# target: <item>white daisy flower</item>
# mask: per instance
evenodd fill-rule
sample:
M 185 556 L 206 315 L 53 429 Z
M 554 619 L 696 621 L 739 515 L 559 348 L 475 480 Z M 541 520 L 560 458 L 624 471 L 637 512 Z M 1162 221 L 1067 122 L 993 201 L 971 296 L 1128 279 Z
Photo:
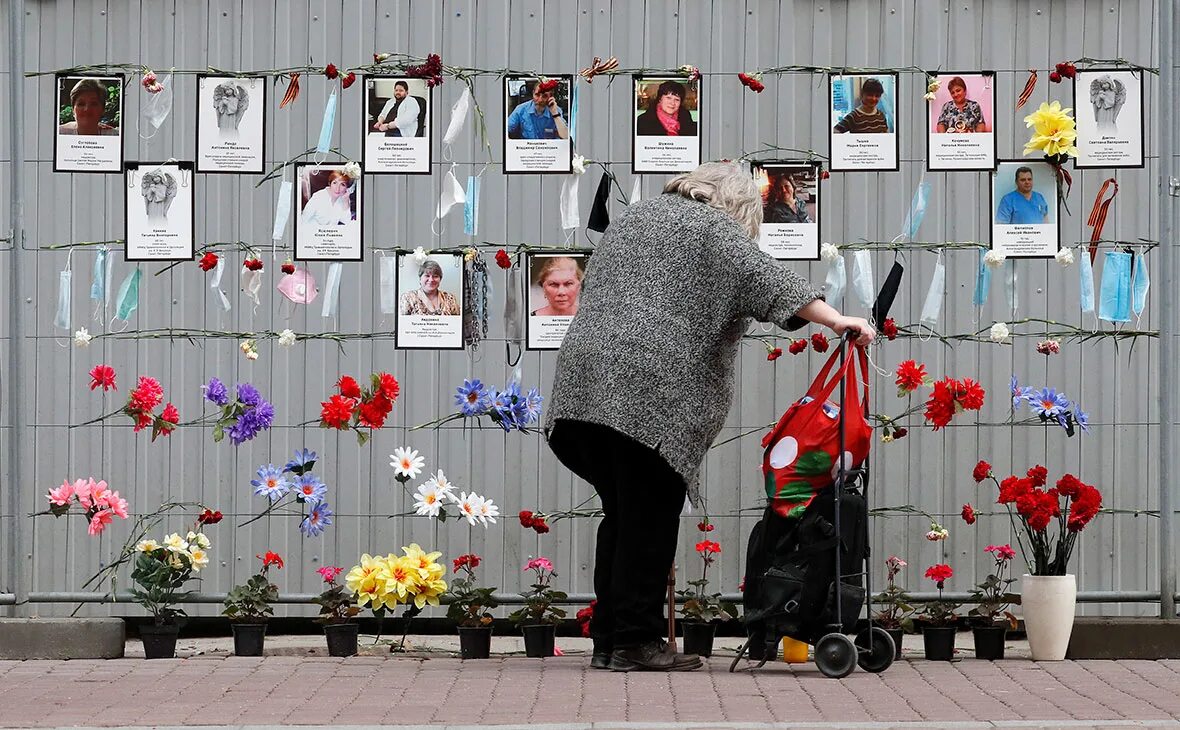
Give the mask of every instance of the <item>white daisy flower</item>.
M 455 488 L 454 483 L 449 481 L 441 468 L 433 478 L 437 483 L 441 492 L 444 496 L 452 501 L 456 502 L 459 500 L 454 496 Z
M 933 92 L 928 92 L 922 96 L 926 101 L 934 101 L 937 95 Z
M 489 522 L 494 524 L 496 521 L 496 517 L 500 516 L 499 509 L 489 497 L 481 500 L 479 507 L 479 512 L 478 516 L 482 524 L 486 527 Z
M 480 496 L 473 492 L 469 494 L 463 491 L 458 501 L 459 508 L 461 516 L 467 520 L 470 525 L 475 525 L 479 517 L 483 500 Z
M 444 503 L 444 496 L 440 491 L 436 481 L 432 478 L 417 488 L 415 505 L 416 514 L 420 516 L 437 517 Z
M 291 347 L 297 342 L 296 334 L 290 329 L 283 329 L 278 336 L 278 344 L 284 347 Z
M 1006 324 L 1002 322 L 997 322 L 990 328 L 990 338 L 993 342 L 1000 343 L 1004 342 L 1010 335 L 1010 331 Z
M 993 269 L 1003 266 L 1006 260 L 1006 255 L 1000 251 L 990 250 L 984 256 L 983 260 L 986 266 Z
M 401 482 L 405 482 L 417 478 L 424 464 L 424 458 L 419 456 L 419 452 L 408 447 L 399 447 L 392 453 L 390 464 L 395 472 L 395 478 Z
M 1063 267 L 1067 267 L 1073 264 L 1075 260 L 1075 256 L 1073 250 L 1070 248 L 1062 248 L 1056 253 L 1055 258 L 1058 263 Z
M 76 331 L 73 336 L 74 344 L 79 347 L 88 347 L 93 337 L 93 336 L 88 333 L 87 329 L 84 327 Z

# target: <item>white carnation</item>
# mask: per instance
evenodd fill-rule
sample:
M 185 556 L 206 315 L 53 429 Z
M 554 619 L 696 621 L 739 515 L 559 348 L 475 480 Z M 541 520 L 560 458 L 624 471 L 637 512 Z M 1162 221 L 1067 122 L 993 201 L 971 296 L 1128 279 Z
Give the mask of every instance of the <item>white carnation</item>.
M 1006 260 L 1006 255 L 1000 251 L 990 250 L 984 255 L 983 259 L 986 266 L 990 268 L 995 269 L 1002 267 Z
M 840 252 L 837 246 L 826 242 L 821 244 L 821 258 L 826 261 L 834 261 L 840 257 Z
M 1075 262 L 1075 256 L 1073 250 L 1070 248 L 1062 248 L 1056 253 L 1055 258 L 1058 263 L 1063 267 L 1067 267 L 1071 265 Z
M 1002 322 L 997 322 L 990 328 L 990 338 L 993 342 L 1000 343 L 1004 342 L 1010 335 L 1010 331 L 1006 324 Z

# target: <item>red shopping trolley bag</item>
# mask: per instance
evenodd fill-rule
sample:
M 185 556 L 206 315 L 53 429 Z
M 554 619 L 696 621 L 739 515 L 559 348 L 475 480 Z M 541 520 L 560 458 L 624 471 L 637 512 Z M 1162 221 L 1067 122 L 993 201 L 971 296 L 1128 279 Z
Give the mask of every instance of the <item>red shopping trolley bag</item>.
M 783 517 L 798 516 L 811 502 L 817 492 L 833 483 L 839 466 L 840 424 L 844 426 L 844 469 L 854 469 L 862 465 L 869 453 L 871 429 L 864 416 L 864 407 L 868 400 L 868 362 L 864 347 L 842 343 L 832 354 L 811 385 L 805 396 L 790 406 L 773 429 L 763 439 L 763 471 L 767 496 L 774 511 Z M 828 400 L 842 384 L 844 413 L 841 419 L 840 405 Z M 842 366 L 838 365 L 840 353 L 846 347 L 851 348 Z M 864 387 L 858 388 L 858 380 Z

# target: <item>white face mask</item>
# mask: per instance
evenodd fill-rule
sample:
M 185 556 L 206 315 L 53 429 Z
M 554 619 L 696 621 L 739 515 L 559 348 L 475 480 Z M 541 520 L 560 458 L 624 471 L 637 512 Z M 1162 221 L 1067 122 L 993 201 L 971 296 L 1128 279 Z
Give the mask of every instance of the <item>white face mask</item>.
M 922 310 L 920 322 L 933 330 L 940 319 L 941 310 L 945 293 L 945 267 L 940 253 L 936 262 L 929 289 Z
M 172 75 L 168 74 L 160 78 L 160 82 L 163 86 L 163 90 L 154 94 L 148 94 L 147 99 L 143 104 L 141 116 L 146 123 L 149 138 L 153 136 L 169 115 L 172 108 L 173 99 L 172 86 Z
M 465 87 L 461 96 L 452 107 L 450 120 L 446 131 L 443 137 L 443 143 L 448 145 L 454 142 L 464 126 L 471 102 L 471 95 L 469 87 Z
M 59 272 L 58 304 L 54 324 L 57 328 L 69 331 L 71 326 L 71 296 L 72 272 L 69 267 Z
M 342 264 L 338 262 L 333 262 L 329 267 L 328 275 L 325 287 L 325 296 L 322 305 L 322 317 L 335 317 L 338 309 L 339 290 L 342 268 Z
M 580 214 L 578 200 L 578 192 L 580 175 L 572 174 L 565 177 L 562 184 L 560 200 L 560 212 L 562 223 L 562 228 L 568 231 L 580 227 Z
M 846 285 L 847 279 L 844 257 L 841 255 L 831 261 L 824 286 L 824 291 L 827 301 L 835 306 L 842 296 Z
M 382 314 L 389 315 L 396 314 L 398 304 L 396 286 L 397 258 L 392 256 L 380 256 L 380 305 Z
M 442 219 L 455 205 L 465 203 L 466 197 L 465 192 L 458 182 L 455 176 L 452 168 L 444 177 L 442 184 L 442 190 L 438 207 L 436 214 L 436 219 Z
M 292 197 L 293 185 L 291 181 L 287 180 L 281 182 L 276 205 L 274 223 L 272 233 L 272 240 L 281 240 L 285 231 L 290 215 L 292 207 Z
M 853 259 L 852 290 L 857 300 L 863 307 L 868 308 L 872 307 L 874 296 L 874 288 L 872 264 L 869 251 L 862 249 L 854 252 Z

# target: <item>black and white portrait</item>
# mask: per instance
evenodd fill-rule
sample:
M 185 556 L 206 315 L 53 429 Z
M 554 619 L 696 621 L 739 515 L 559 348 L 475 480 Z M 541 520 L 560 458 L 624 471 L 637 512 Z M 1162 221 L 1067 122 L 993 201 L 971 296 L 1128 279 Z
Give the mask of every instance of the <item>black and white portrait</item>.
M 1141 75 L 1138 71 L 1127 69 L 1088 69 L 1076 71 L 1074 82 L 1078 157 L 1075 164 L 1077 168 L 1138 168 L 1144 165 L 1143 134 L 1143 100 Z
M 169 162 L 163 163 L 127 162 L 125 173 L 125 224 L 126 256 L 128 261 L 170 261 L 191 260 L 194 255 L 194 194 L 193 177 L 194 167 L 192 162 Z
M 265 156 L 265 114 L 267 87 L 264 79 L 253 77 L 234 77 L 198 75 L 198 100 L 197 171 L 204 173 L 238 173 L 259 174 L 263 172 Z
M 763 212 L 758 241 L 762 250 L 779 260 L 819 260 L 820 170 L 819 163 L 804 161 L 766 161 L 752 163 L 751 170 L 760 192 Z
M 123 171 L 123 76 L 57 75 L 55 79 L 54 112 L 54 172 L 110 173 Z
M 365 95 L 363 121 L 363 166 L 367 174 L 429 174 L 432 160 L 431 130 L 433 121 L 432 93 L 425 80 L 420 78 L 392 76 L 367 76 L 364 80 Z

